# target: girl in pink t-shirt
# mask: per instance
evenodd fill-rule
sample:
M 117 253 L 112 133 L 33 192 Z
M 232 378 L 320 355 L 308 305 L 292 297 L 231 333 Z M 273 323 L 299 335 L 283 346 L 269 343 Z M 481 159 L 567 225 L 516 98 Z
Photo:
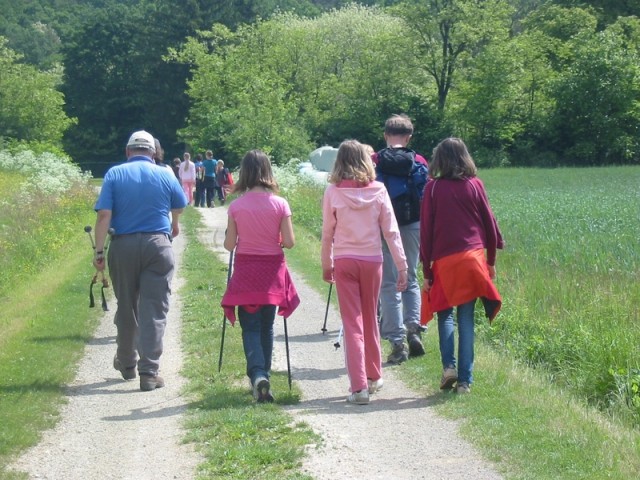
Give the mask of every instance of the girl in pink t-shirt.
M 269 382 L 273 345 L 273 327 L 276 311 L 287 318 L 299 304 L 299 298 L 290 277 L 282 248 L 293 248 L 295 242 L 289 205 L 285 199 L 276 195 L 278 186 L 273 176 L 270 162 L 265 152 L 254 150 L 247 153 L 241 163 L 238 181 L 232 186 L 232 192 L 241 194 L 228 207 L 228 222 L 224 247 L 231 252 L 235 251 L 234 270 L 221 303 L 231 321 L 235 321 L 235 308 L 237 307 L 247 365 L 247 374 L 251 382 L 255 399 L 260 403 L 274 401 Z
M 407 288 L 407 264 L 398 227 L 389 196 L 383 183 L 374 181 L 376 174 L 369 155 L 362 144 L 354 140 L 347 140 L 340 145 L 335 162 L 323 200 L 323 221 L 321 251 L 323 278 L 326 282 L 335 283 L 344 330 L 345 346 L 345 360 L 350 383 L 350 394 L 347 398 L 347 402 L 359 404 L 369 404 L 369 393 L 374 393 L 382 387 L 380 336 L 376 313 L 382 274 L 382 249 L 381 232 L 388 245 L 398 271 L 397 287 L 400 292 Z

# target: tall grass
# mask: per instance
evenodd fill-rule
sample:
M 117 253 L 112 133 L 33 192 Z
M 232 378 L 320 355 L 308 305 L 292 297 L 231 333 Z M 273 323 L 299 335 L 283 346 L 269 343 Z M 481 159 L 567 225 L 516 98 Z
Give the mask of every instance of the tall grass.
M 54 424 L 64 397 L 63 387 L 73 378 L 75 366 L 96 323 L 96 313 L 88 309 L 88 289 L 93 269 L 91 265 L 92 253 L 82 227 L 96 218 L 91 208 L 96 195 L 84 175 L 65 159 L 47 155 L 35 156 L 28 151 L 14 156 L 0 151 L 0 293 L 0 433 L 0 478 L 6 478 L 4 468 L 11 455 L 37 442 L 40 432 Z
M 507 248 L 499 260 L 499 287 L 505 298 L 505 308 L 494 328 L 486 330 L 487 338 L 495 345 L 532 365 L 544 365 L 553 373 L 556 382 L 584 396 L 591 402 L 613 413 L 627 416 L 630 422 L 640 424 L 640 325 L 638 315 L 640 254 L 638 250 L 640 207 L 638 188 L 640 169 L 633 167 L 614 168 L 486 171 L 483 176 L 495 211 L 507 241 Z
M 0 298 L 9 294 L 10 287 L 14 282 L 27 278 L 35 273 L 65 248 L 68 239 L 77 232 L 79 218 L 85 217 L 95 199 L 94 189 L 89 184 L 89 177 L 67 159 L 49 154 L 35 155 L 29 151 L 12 154 L 0 150 L 0 270 L 4 273 L 0 278 Z
M 556 384 L 573 392 L 612 414 L 622 416 L 628 424 L 640 425 L 640 325 L 638 314 L 640 296 L 638 240 L 640 236 L 640 169 L 635 167 L 581 169 L 500 169 L 480 171 L 507 245 L 506 249 L 498 255 L 498 287 L 503 296 L 504 308 L 492 327 L 478 317 L 479 336 L 500 351 L 507 351 L 515 358 L 529 365 L 547 369 Z M 297 181 L 288 187 L 288 174 L 277 177 L 292 207 L 294 223 L 320 238 L 322 186 Z

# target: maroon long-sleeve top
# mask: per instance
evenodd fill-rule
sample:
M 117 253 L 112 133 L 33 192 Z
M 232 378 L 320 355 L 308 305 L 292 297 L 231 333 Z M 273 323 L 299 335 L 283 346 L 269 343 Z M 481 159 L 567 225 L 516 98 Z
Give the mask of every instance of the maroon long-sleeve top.
M 425 187 L 421 209 L 420 232 L 420 256 L 423 266 L 424 279 L 433 280 L 431 266 L 432 262 L 452 254 L 475 249 L 486 249 L 487 263 L 493 266 L 496 260 L 496 249 L 503 248 L 503 240 L 494 215 L 491 209 L 482 180 L 476 177 L 460 179 L 431 179 Z

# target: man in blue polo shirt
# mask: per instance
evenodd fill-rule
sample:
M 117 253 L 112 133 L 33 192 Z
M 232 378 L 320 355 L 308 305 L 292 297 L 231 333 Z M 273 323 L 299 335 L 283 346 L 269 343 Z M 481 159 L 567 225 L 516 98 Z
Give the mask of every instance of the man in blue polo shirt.
M 114 229 L 107 260 L 109 272 L 117 302 L 115 321 L 117 328 L 117 351 L 112 364 L 125 380 L 136 378 L 136 364 L 140 378 L 140 390 L 148 391 L 163 387 L 165 382 L 158 374 L 160 357 L 163 350 L 163 338 L 169 306 L 170 286 L 174 270 L 174 258 L 171 243 L 172 238 L 179 234 L 178 219 L 188 202 L 182 188 L 172 171 L 154 164 L 155 138 L 144 130 L 132 134 L 126 146 L 127 163 L 111 168 L 105 175 L 101 191 L 95 206 L 97 217 L 95 228 L 96 251 L 93 263 L 97 270 L 105 270 L 104 246 L 109 227 Z

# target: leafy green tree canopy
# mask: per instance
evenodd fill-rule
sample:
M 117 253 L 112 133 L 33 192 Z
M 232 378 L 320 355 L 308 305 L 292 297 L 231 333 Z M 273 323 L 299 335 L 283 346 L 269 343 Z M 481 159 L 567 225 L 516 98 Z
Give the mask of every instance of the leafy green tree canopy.
M 11 144 L 20 143 L 32 146 L 45 145 L 57 151 L 61 146 L 63 134 L 68 127 L 74 123 L 63 111 L 64 97 L 57 89 L 60 79 L 60 71 L 41 72 L 33 66 L 20 63 L 21 57 L 7 46 L 7 40 L 0 36 L 0 123 L 3 127 L 2 139 Z

